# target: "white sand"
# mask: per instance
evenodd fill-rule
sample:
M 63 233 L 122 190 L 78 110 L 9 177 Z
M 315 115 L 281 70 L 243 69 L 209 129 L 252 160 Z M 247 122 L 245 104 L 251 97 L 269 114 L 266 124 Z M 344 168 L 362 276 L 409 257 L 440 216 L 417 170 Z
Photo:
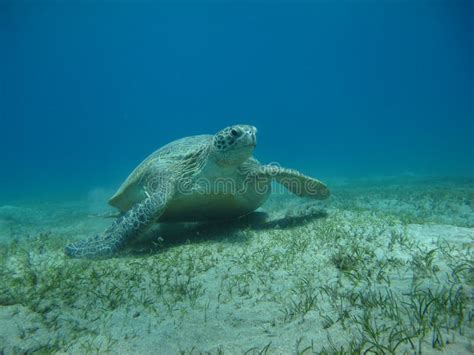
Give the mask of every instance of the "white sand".
M 392 212 L 384 213 L 380 209 L 344 208 L 337 197 L 323 205 L 284 196 L 274 198 L 265 208 L 269 214 L 265 220 L 258 214 L 238 222 L 204 226 L 164 226 L 152 229 L 143 240 L 115 258 L 107 260 L 71 260 L 63 255 L 62 248 L 68 240 L 80 239 L 104 229 L 112 220 L 91 216 L 86 205 L 76 204 L 6 208 L 9 218 L 0 219 L 0 236 L 5 249 L 2 254 L 2 284 L 10 287 L 0 289 L 0 349 L 8 354 L 34 350 L 75 353 L 94 352 L 167 354 L 208 352 L 234 354 L 263 352 L 287 354 L 315 352 L 343 347 L 348 350 L 351 342 L 359 343 L 363 333 L 367 340 L 362 349 L 369 349 L 372 340 L 362 326 L 365 311 L 375 328 L 380 328 L 379 343 L 390 347 L 389 333 L 397 324 L 385 314 L 383 303 L 373 306 L 363 302 L 377 299 L 374 295 L 392 293 L 400 309 L 400 325 L 413 339 L 400 344 L 396 351 L 412 353 L 420 348 L 426 353 L 470 354 L 474 352 L 472 249 L 474 245 L 474 229 L 446 224 L 422 223 L 402 223 Z M 420 330 L 409 304 L 420 300 L 416 294 L 447 295 L 450 289 L 464 298 L 464 319 L 461 327 L 456 327 L 454 313 L 448 319 L 436 302 L 428 306 L 424 335 L 419 346 Z M 449 324 L 452 329 L 441 328 L 438 350 L 432 348 L 437 323 L 441 326 Z M 165 240 L 151 253 L 147 253 L 159 236 Z M 13 234 L 20 240 L 17 244 L 6 243 Z M 22 225 L 18 222 L 29 216 L 34 223 Z M 429 221 L 437 216 L 427 216 Z

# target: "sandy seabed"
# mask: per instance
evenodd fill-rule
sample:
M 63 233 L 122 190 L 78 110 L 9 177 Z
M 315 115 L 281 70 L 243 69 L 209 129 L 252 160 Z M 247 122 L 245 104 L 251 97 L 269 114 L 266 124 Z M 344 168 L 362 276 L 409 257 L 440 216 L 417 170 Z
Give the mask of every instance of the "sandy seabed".
M 0 205 L 0 352 L 4 354 L 39 353 L 198 354 L 343 354 L 363 353 L 430 354 L 473 354 L 474 348 L 474 179 L 430 179 L 413 178 L 373 181 L 335 180 L 330 183 L 333 197 L 323 202 L 315 202 L 285 194 L 276 194 L 257 212 L 238 220 L 219 223 L 156 225 L 138 240 L 113 258 L 100 260 L 77 260 L 66 257 L 62 251 L 67 243 L 99 233 L 113 221 L 98 213 L 107 211 L 106 206 L 92 206 L 90 199 L 50 203 L 25 201 Z

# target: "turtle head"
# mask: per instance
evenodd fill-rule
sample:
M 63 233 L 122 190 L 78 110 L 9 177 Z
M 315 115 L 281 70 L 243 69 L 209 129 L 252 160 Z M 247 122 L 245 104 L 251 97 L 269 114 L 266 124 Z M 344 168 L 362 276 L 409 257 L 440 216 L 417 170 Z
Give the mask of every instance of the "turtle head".
M 225 128 L 219 132 L 213 137 L 211 151 L 218 164 L 225 165 L 238 165 L 252 156 L 253 151 L 256 146 L 256 136 L 257 130 L 254 126 L 248 125 L 236 125 Z

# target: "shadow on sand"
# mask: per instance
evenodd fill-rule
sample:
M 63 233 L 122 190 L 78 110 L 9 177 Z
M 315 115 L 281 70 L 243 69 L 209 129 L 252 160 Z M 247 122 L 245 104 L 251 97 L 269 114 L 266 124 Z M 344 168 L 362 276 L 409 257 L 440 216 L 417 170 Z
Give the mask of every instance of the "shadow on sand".
M 237 219 L 194 223 L 162 223 L 153 227 L 140 238 L 131 244 L 127 249 L 126 254 L 131 255 L 155 254 L 173 246 L 189 243 L 196 243 L 210 241 L 221 241 L 227 243 L 239 243 L 243 242 L 247 239 L 243 234 L 238 232 L 243 230 L 250 231 L 260 231 L 274 229 L 287 229 L 304 225 L 314 220 L 327 217 L 327 212 L 317 205 L 311 204 L 306 205 L 301 205 L 296 208 L 273 214 L 278 216 L 271 219 L 271 215 L 264 212 L 257 211 Z

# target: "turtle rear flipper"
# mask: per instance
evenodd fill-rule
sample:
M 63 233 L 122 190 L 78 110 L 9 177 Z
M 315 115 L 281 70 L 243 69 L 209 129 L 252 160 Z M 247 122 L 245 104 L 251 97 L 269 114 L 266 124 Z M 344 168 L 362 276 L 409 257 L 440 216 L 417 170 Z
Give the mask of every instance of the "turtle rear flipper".
M 92 258 L 109 256 L 113 254 L 124 246 L 126 242 L 135 237 L 138 233 L 142 231 L 161 215 L 164 211 L 173 194 L 170 188 L 166 191 L 162 190 L 158 191 L 151 195 L 142 202 L 136 205 L 129 211 L 114 222 L 102 235 L 98 235 L 94 237 L 76 242 L 66 246 L 65 251 L 66 255 L 77 258 Z

